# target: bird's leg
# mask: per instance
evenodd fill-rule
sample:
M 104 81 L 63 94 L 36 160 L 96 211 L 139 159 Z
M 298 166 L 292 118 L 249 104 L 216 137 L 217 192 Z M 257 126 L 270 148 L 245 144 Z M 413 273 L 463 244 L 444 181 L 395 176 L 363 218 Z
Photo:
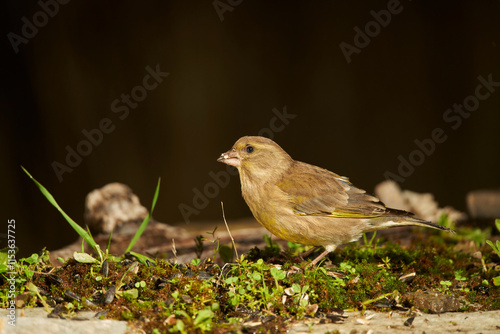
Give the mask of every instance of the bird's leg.
M 310 266 L 314 266 L 327 255 L 333 250 L 326 248 L 324 252 L 323 252 L 312 261 L 309 265 Z
M 322 246 L 314 246 L 308 250 L 303 252 L 298 255 L 300 259 L 301 258 L 303 260 L 308 256 L 315 251 L 320 247 Z

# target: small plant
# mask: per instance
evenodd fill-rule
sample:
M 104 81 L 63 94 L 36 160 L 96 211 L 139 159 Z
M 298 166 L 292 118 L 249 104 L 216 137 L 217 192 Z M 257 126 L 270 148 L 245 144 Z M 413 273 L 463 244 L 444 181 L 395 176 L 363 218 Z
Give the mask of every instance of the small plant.
M 276 267 L 272 267 L 270 270 L 270 272 L 275 281 L 276 288 L 278 291 L 283 289 L 281 285 L 279 285 L 279 281 L 283 280 L 286 276 L 286 273 Z
M 372 235 L 372 236 L 368 242 L 366 233 L 363 233 L 363 238 L 365 246 L 369 248 L 372 247 L 374 241 L 377 233 L 377 231 L 374 231 Z
M 194 266 L 198 266 L 201 262 L 201 259 L 199 258 L 195 258 L 191 260 L 190 264 Z
M 146 286 L 146 282 L 142 280 L 140 282 L 136 282 L 135 285 L 136 288 L 140 289 L 140 288 L 144 289 Z
M 95 242 L 89 230 L 86 231 L 65 213 L 48 190 L 35 179 L 32 176 L 24 167 L 21 167 L 23 170 L 32 180 L 47 199 L 61 214 L 82 239 L 82 253 L 74 252 L 74 259 L 82 263 L 96 263 L 100 265 L 106 260 L 107 260 L 109 256 L 108 252 L 111 239 L 111 233 L 108 241 L 108 245 L 105 252 L 101 250 L 99 245 Z M 152 262 L 155 261 L 143 255 L 131 251 L 131 250 L 142 234 L 147 226 L 151 218 L 158 198 L 161 178 L 160 180 L 159 178 L 153 200 L 152 206 L 147 216 L 146 216 L 130 242 L 125 252 L 133 255 L 142 263 L 146 265 L 147 261 Z M 86 242 L 99 256 L 100 260 L 95 259 L 90 255 L 84 252 L 83 242 Z M 116 261 L 122 260 L 123 256 L 120 258 L 113 259 Z
M 467 279 L 466 277 L 462 276 L 463 274 L 463 270 L 458 270 L 460 271 L 455 271 L 455 280 L 460 281 L 466 281 Z
M 465 227 L 462 231 L 462 234 L 465 239 L 474 241 L 475 245 L 478 247 L 480 247 L 485 244 L 485 241 L 487 244 L 488 239 L 491 235 L 491 229 L 492 228 L 488 227 L 484 229 L 477 228 L 473 229 L 465 229 Z
M 373 231 L 371 236 L 368 240 L 367 233 L 363 233 L 363 243 L 360 242 L 362 241 L 358 241 L 358 244 L 360 244 L 360 251 L 367 256 L 372 256 L 376 254 L 378 244 L 382 241 L 381 240 L 380 238 L 376 239 L 377 231 Z
M 200 242 L 203 241 L 208 241 L 212 243 L 213 247 L 213 252 L 212 259 L 215 261 L 216 258 L 220 248 L 220 240 L 216 235 L 217 225 L 212 232 L 205 232 L 208 234 L 212 236 L 212 238 L 210 239 L 200 236 L 197 238 L 200 238 Z
M 457 286 L 459 291 L 462 291 L 467 293 L 470 292 L 470 289 L 466 287 L 466 283 L 465 283 L 468 279 L 464 276 L 465 272 L 465 270 L 461 269 L 462 270 L 455 271 L 455 279 L 457 282 Z
M 452 283 L 452 282 L 447 280 L 445 281 L 440 281 L 441 287 L 442 288 L 438 288 L 438 291 L 445 293 L 449 292 L 449 288 L 451 287 Z
M 46 275 L 43 270 L 46 266 L 50 264 L 49 252 L 46 249 L 42 250 L 40 254 L 34 253 L 30 257 L 19 259 L 18 261 L 8 262 L 8 249 L 5 248 L 0 251 L 0 273 L 1 279 L 10 283 L 8 293 L 0 293 L 0 307 L 4 308 L 8 307 L 9 299 L 10 298 L 23 293 L 26 291 L 30 291 L 33 296 L 39 294 L 38 289 L 30 284 L 35 274 Z
M 491 241 L 490 240 L 486 240 L 486 242 L 496 253 L 500 258 L 500 241 L 498 240 L 496 241 L 496 245 Z M 496 227 L 499 232 L 500 232 L 500 219 L 496 219 L 495 222 Z
M 387 257 L 382 258 L 383 265 L 379 265 L 382 267 L 384 267 L 389 270 L 391 269 L 391 258 L 389 256 L 385 256 Z
M 490 240 L 486 240 L 486 242 L 493 250 L 498 256 L 499 258 L 500 256 L 500 241 L 498 240 L 496 241 L 496 245 L 491 241 Z M 500 286 L 500 276 L 497 276 L 493 278 L 493 284 L 496 286 Z M 500 230 L 500 219 L 496 219 L 495 222 L 496 227 L 499 232 Z
M 342 262 L 341 264 L 340 262 L 340 269 L 341 271 L 352 275 L 356 274 L 356 270 L 353 266 L 346 262 Z

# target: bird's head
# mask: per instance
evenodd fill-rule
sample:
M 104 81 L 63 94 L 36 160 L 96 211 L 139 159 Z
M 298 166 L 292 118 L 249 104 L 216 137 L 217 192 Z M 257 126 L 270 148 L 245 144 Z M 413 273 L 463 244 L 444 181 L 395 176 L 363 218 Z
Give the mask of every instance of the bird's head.
M 217 160 L 218 161 L 238 168 L 242 179 L 246 177 L 256 180 L 265 181 L 272 177 L 276 177 L 288 169 L 293 161 L 291 157 L 277 144 L 273 141 L 267 138 L 258 136 L 246 136 L 239 139 L 230 150 L 222 154 Z

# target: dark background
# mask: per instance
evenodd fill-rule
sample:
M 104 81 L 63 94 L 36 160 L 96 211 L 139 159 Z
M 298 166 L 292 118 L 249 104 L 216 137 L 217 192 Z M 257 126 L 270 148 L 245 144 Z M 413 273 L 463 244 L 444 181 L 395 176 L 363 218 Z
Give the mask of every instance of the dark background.
M 400 1 L 401 11 L 348 62 L 339 45 L 343 42 L 353 45 L 356 25 L 361 29 L 374 18 L 370 11 L 387 10 L 388 1 L 353 2 L 341 1 L 233 1 L 232 11 L 224 11 L 222 21 L 212 1 L 108 1 L 72 1 L 63 5 L 16 53 L 8 38 L 8 32 L 22 36 L 23 16 L 29 21 L 42 10 L 38 2 L 5 1 L 2 22 L 1 160 L 2 210 L 4 237 L 8 219 L 16 219 L 16 243 L 24 257 L 46 246 L 52 250 L 76 240 L 76 234 L 21 170 L 21 164 L 52 193 L 64 210 L 81 224 L 85 197 L 89 191 L 115 181 L 127 183 L 149 208 L 158 177 L 162 177 L 162 187 L 155 214 L 157 220 L 182 226 L 186 224 L 178 205 L 193 206 L 194 188 L 201 190 L 213 180 L 208 173 L 227 170 L 215 160 L 242 135 L 255 135 L 270 125 L 277 109 L 297 116 L 272 136 L 293 158 L 311 163 L 350 177 L 354 184 L 371 192 L 389 170 L 397 174 L 400 155 L 407 157 L 418 148 L 413 141 L 428 139 L 435 128 L 443 128 L 446 138 L 401 185 L 405 189 L 433 193 L 441 205 L 451 205 L 465 211 L 465 193 L 478 188 L 497 188 L 500 183 L 500 87 L 454 130 L 443 118 L 445 111 L 474 93 L 480 76 L 500 82 L 500 1 Z M 228 186 L 221 189 L 191 221 L 221 220 L 220 200 L 224 201 L 228 221 L 252 215 L 240 195 L 238 178 L 233 176 Z M 54 161 L 64 164 L 68 145 L 74 149 L 85 138 L 81 131 L 96 129 L 103 118 L 110 118 L 114 127 L 81 163 L 59 181 L 52 166 Z M 148 67 L 158 67 L 170 75 L 122 120 L 110 108 L 113 101 L 142 83 Z M 201 233 L 213 230 L 209 223 Z

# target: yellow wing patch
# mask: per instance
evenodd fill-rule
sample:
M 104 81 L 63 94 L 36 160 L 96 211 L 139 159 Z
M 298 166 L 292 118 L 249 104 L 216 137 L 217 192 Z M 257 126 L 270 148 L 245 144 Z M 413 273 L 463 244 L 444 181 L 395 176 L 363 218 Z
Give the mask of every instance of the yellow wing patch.
M 321 216 L 325 217 L 344 218 L 376 218 L 382 216 L 379 214 L 367 214 L 354 212 L 350 211 L 336 210 L 332 212 L 328 213 L 329 212 L 319 213 L 309 213 L 311 214 L 300 212 L 295 210 L 296 215 L 307 216 Z

